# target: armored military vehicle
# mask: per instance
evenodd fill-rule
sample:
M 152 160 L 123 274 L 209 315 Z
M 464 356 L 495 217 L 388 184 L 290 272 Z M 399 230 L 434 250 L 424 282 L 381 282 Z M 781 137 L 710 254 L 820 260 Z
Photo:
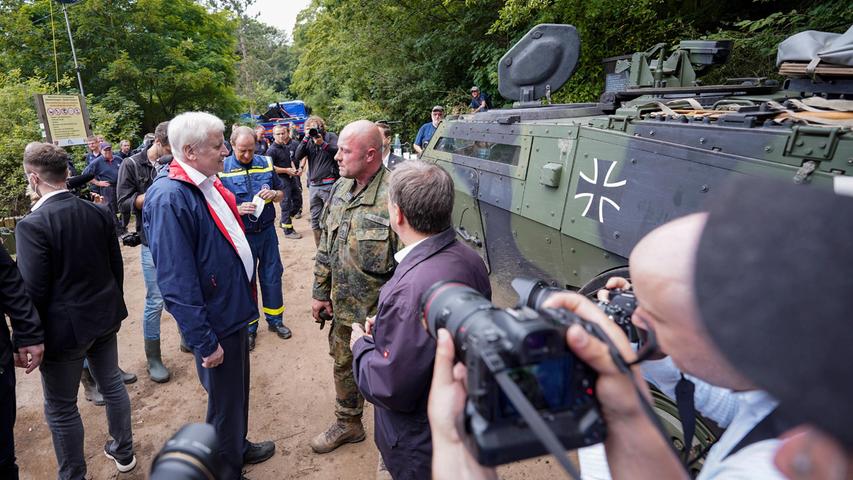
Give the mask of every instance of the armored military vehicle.
M 666 221 L 698 210 L 733 175 L 771 176 L 819 188 L 849 189 L 853 167 L 853 137 L 849 100 L 853 94 L 853 68 L 818 67 L 819 75 L 803 62 L 782 64 L 788 79 L 782 84 L 762 78 L 739 78 L 720 85 L 702 85 L 699 76 L 727 59 L 733 45 L 727 41 L 683 41 L 671 50 L 661 43 L 646 51 L 608 61 L 606 90 L 598 103 L 550 104 L 550 94 L 566 82 L 576 68 L 581 43 L 574 26 L 542 24 L 532 29 L 499 61 L 500 95 L 517 102 L 510 108 L 446 118 L 438 128 L 423 157 L 451 171 L 457 185 L 453 221 L 459 237 L 482 256 L 490 272 L 496 303 L 511 304 L 516 300 L 509 281 L 518 276 L 543 279 L 557 286 L 588 294 L 600 288 L 611 275 L 627 276 L 627 256 L 640 237 Z M 656 407 L 678 446 L 681 441 L 677 409 L 665 396 L 656 394 Z M 710 425 L 700 423 L 692 450 L 697 454 L 715 438 Z

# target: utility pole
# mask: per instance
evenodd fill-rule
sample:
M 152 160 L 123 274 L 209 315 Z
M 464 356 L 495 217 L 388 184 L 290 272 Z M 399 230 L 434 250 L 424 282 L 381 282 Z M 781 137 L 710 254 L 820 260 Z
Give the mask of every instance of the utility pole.
M 71 32 L 69 19 L 67 13 L 65 2 L 61 1 L 63 10 L 67 31 L 71 48 L 74 64 L 79 86 L 80 93 L 85 99 L 85 94 L 81 77 L 75 49 Z

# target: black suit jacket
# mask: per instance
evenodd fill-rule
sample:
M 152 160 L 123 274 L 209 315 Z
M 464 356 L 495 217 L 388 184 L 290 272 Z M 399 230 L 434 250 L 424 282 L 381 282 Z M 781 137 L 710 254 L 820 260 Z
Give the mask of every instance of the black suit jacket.
M 4 247 L 0 246 L 0 317 L 4 314 L 8 315 L 11 321 L 13 336 L 10 340 L 9 332 L 5 319 L 0 322 L 0 362 L 0 368 L 7 364 L 11 358 L 12 352 L 21 347 L 39 344 L 44 342 L 40 319 L 30 299 L 27 295 L 21 277 L 15 264 Z
M 113 220 L 107 210 L 79 198 L 68 192 L 64 192 L 47 199 L 39 208 L 22 219 L 16 226 L 17 257 L 19 269 L 27 290 L 41 318 L 45 334 L 45 355 L 49 358 L 56 358 L 67 352 L 86 347 L 93 340 L 118 329 L 127 312 L 123 296 L 123 264 Z

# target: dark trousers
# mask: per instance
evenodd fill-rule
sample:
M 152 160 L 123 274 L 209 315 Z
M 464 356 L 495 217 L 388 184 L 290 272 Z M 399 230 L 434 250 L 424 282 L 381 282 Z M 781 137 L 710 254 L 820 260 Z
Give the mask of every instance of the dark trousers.
M 278 239 L 274 226 L 270 226 L 258 233 L 247 233 L 246 237 L 251 249 L 253 260 L 257 267 L 257 275 L 260 285 L 263 303 L 263 311 L 269 325 L 282 325 L 284 307 L 283 303 L 282 284 L 283 267 L 280 254 Z M 249 323 L 249 332 L 256 332 L 258 327 L 259 319 Z
M 106 411 L 109 434 L 114 439 L 108 446 L 111 453 L 120 458 L 128 458 L 133 454 L 130 401 L 119 371 L 116 332 L 99 337 L 88 347 L 56 357 L 45 358 L 40 367 L 44 396 L 45 417 L 51 432 L 59 470 L 58 475 L 59 480 L 83 479 L 86 475 L 86 467 L 83 449 L 84 441 L 84 430 L 77 406 L 77 400 L 84 358 L 88 359 L 90 371 L 97 383 L 106 403 Z
M 281 227 L 288 231 L 293 229 L 292 223 L 292 219 L 301 209 L 301 185 L 299 177 L 284 176 L 280 176 L 284 185 L 284 198 L 280 204 L 281 210 Z
M 208 394 L 208 406 L 206 422 L 214 427 L 219 443 L 220 464 L 225 472 L 220 478 L 224 480 L 241 478 L 244 454 L 248 447 L 247 437 L 248 421 L 249 384 L 250 375 L 248 348 L 248 334 L 245 328 L 218 340 L 225 353 L 224 362 L 215 368 L 202 368 L 202 357 L 195 352 L 196 367 L 200 381 Z
M 115 186 L 112 185 L 108 187 L 100 187 L 100 193 L 104 198 L 104 203 L 110 211 L 116 232 L 120 233 L 125 226 L 116 216 L 118 212 L 116 190 Z
M 9 361 L 4 364 L 0 365 L 0 478 L 4 479 L 15 480 L 19 479 L 15 456 L 14 441 L 14 427 L 16 419 L 16 407 L 14 363 L 11 355 Z

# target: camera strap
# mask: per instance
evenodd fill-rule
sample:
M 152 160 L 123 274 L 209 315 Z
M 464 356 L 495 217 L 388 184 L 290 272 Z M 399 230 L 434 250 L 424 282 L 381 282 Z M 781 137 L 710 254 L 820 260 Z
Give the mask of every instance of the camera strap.
M 508 371 L 504 369 L 494 374 L 495 379 L 509 400 L 525 421 L 531 430 L 571 477 L 576 480 L 581 480 L 580 474 L 571 462 L 566 453 L 565 449 L 557 437 L 548 426 L 521 390 L 509 376 Z

